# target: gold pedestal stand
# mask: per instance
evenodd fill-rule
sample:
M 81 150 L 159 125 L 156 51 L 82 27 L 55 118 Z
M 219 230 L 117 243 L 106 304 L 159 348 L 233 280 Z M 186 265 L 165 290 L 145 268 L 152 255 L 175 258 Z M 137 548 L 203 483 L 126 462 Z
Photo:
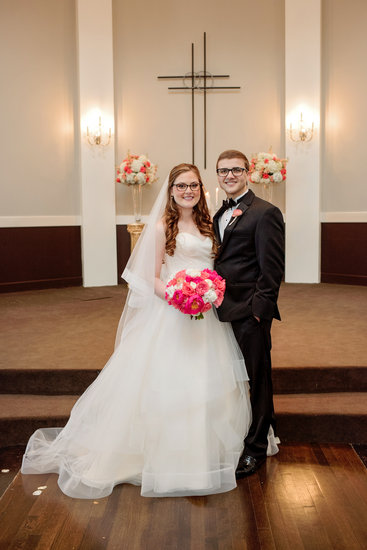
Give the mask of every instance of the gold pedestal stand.
M 130 245 L 131 252 L 132 252 L 144 227 L 144 223 L 136 223 L 132 224 L 127 224 L 127 229 L 130 235 L 130 239 L 131 247 Z

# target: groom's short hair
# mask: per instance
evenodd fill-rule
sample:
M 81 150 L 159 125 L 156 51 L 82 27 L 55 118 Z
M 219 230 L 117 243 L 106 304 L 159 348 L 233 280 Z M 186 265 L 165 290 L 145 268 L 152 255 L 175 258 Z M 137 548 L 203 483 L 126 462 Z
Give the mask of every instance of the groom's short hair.
M 216 165 L 216 168 L 218 168 L 218 164 L 220 160 L 224 159 L 228 159 L 239 158 L 243 160 L 247 172 L 249 169 L 249 161 L 245 155 L 241 152 L 237 150 L 226 150 L 219 155 Z

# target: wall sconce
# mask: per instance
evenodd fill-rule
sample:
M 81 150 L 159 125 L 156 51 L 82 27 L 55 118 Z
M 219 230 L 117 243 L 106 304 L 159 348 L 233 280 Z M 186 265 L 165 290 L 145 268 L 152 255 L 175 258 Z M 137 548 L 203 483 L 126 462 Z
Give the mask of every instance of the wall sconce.
M 111 140 L 112 132 L 110 127 L 108 132 L 103 132 L 102 127 L 101 116 L 99 116 L 98 126 L 90 131 L 88 125 L 86 131 L 87 140 L 90 145 L 96 145 L 104 147 L 110 144 Z
M 314 123 L 313 121 L 311 127 L 307 127 L 303 119 L 303 115 L 301 111 L 300 115 L 300 119 L 298 125 L 298 130 L 293 130 L 292 123 L 291 121 L 288 133 L 289 131 L 289 136 L 292 141 L 297 142 L 307 142 L 311 140 L 313 136 L 314 128 Z

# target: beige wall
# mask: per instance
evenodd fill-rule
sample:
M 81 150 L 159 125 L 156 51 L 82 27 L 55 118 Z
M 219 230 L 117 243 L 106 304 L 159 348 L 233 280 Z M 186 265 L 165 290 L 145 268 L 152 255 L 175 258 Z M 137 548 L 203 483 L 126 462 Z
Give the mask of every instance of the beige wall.
M 175 81 L 158 81 L 157 75 L 181 74 L 191 70 L 191 42 L 195 43 L 195 70 L 203 70 L 203 31 L 207 32 L 207 71 L 218 74 L 230 74 L 230 79 L 216 79 L 216 85 L 241 85 L 241 91 L 215 91 L 208 93 L 207 102 L 208 169 L 203 171 L 203 100 L 201 95 L 196 95 L 196 161 L 214 200 L 216 187 L 215 164 L 218 153 L 227 148 L 238 148 L 248 154 L 272 148 L 280 155 L 285 154 L 282 135 L 284 115 L 284 0 L 232 0 L 228 3 L 218 0 L 157 0 L 153 3 L 142 0 L 114 0 L 114 40 L 116 127 L 117 134 L 116 160 L 121 162 L 127 151 L 148 154 L 151 160 L 159 164 L 160 181 L 164 180 L 170 168 L 180 162 L 191 162 L 191 105 L 190 92 L 168 92 L 168 85 L 180 85 Z M 117 188 L 117 214 L 132 213 L 130 190 L 120 184 Z M 143 197 L 144 213 L 148 212 L 157 193 L 157 183 L 151 188 L 145 188 Z M 281 185 L 275 194 L 275 200 L 282 208 L 284 203 L 284 190 Z
M 77 112 L 75 14 L 74 0 L 0 0 L 1 99 L 0 103 L 1 135 L 0 149 L 1 161 L 1 184 L 0 215 L 6 216 L 72 215 L 79 214 L 79 180 L 75 130 L 79 126 Z
M 322 143 L 322 195 L 321 210 L 325 212 L 342 212 L 367 211 L 367 197 L 366 176 L 363 169 L 363 162 L 366 157 L 367 98 L 367 73 L 366 69 L 367 41 L 366 25 L 367 21 L 367 0 L 323 0 L 322 23 L 322 81 L 323 91 L 322 96 L 325 119 L 325 131 Z
M 208 92 L 208 169 L 203 171 L 202 130 L 202 97 L 196 94 L 196 160 L 214 200 L 216 183 L 214 165 L 218 153 L 228 147 L 237 147 L 249 154 L 272 146 L 277 154 L 284 155 L 284 0 L 231 0 L 228 4 L 218 0 L 156 0 L 113 0 L 116 125 L 116 161 L 122 160 L 128 150 L 147 153 L 158 165 L 161 182 L 174 163 L 191 160 L 191 106 L 189 94 L 168 92 L 170 82 L 157 80 L 158 74 L 176 74 L 190 70 L 190 44 L 194 41 L 196 48 L 196 70 L 203 69 L 202 55 L 203 31 L 207 32 L 208 71 L 231 74 L 229 81 L 217 80 L 216 84 L 241 85 L 240 92 Z M 79 179 L 77 64 L 74 0 L 0 0 L 0 52 L 1 89 L 0 113 L 2 133 L 0 140 L 1 171 L 0 192 L 0 216 L 71 216 L 80 214 Z M 367 75 L 365 69 L 367 4 L 366 0 L 323 0 L 322 25 L 322 102 L 325 119 L 325 136 L 322 141 L 322 212 L 355 212 L 367 210 L 367 193 L 360 161 L 365 155 Z M 117 214 L 131 214 L 132 207 L 129 189 L 117 184 Z M 156 185 L 144 191 L 144 213 L 148 213 L 157 192 Z M 284 188 L 277 187 L 274 201 L 284 209 Z

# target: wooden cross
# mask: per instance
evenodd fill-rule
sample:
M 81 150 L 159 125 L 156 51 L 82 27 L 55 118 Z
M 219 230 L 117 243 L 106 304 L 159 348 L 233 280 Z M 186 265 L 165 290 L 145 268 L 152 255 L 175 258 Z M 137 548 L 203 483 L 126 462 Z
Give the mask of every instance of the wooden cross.
M 207 136 L 206 123 L 207 119 L 206 110 L 207 91 L 223 89 L 240 89 L 240 86 L 214 86 L 214 78 L 229 78 L 231 75 L 214 75 L 206 70 L 206 32 L 204 32 L 204 71 L 194 72 L 194 43 L 191 44 L 191 72 L 186 73 L 185 75 L 165 76 L 158 76 L 158 79 L 182 79 L 185 85 L 177 87 L 168 87 L 169 90 L 191 90 L 192 122 L 192 164 L 195 164 L 195 148 L 194 125 L 195 105 L 194 101 L 195 91 L 203 91 L 204 111 L 204 168 L 206 168 L 207 160 Z M 185 84 L 186 79 L 191 79 L 191 86 Z M 211 86 L 207 85 L 208 80 L 211 80 Z

